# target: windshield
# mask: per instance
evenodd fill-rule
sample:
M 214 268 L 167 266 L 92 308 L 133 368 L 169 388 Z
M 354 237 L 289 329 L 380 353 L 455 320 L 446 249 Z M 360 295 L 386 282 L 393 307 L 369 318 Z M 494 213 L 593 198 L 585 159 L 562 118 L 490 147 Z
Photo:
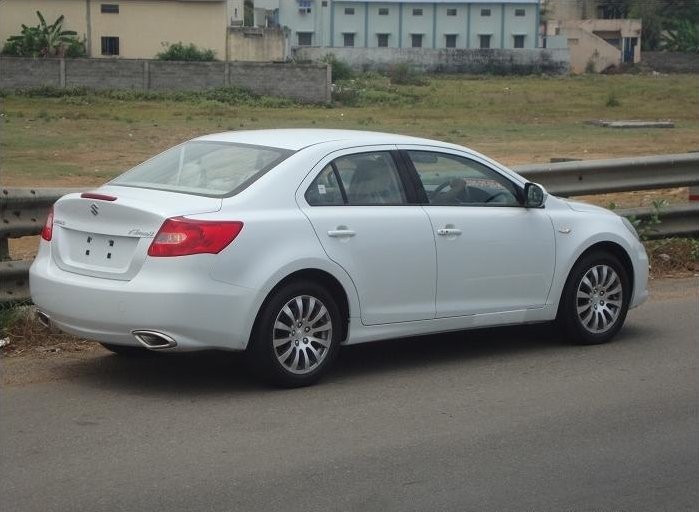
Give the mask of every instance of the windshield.
M 221 142 L 191 141 L 170 149 L 141 164 L 110 182 L 110 185 L 128 186 L 218 197 L 233 195 L 243 190 L 264 173 L 277 165 L 294 152 L 285 149 Z

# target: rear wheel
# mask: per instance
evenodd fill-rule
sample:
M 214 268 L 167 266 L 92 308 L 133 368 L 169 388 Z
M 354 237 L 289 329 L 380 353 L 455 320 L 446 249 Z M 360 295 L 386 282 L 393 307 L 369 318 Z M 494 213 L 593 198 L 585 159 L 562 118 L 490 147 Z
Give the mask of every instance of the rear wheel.
M 255 326 L 249 352 L 254 365 L 262 377 L 273 384 L 285 387 L 298 387 L 310 385 L 318 381 L 331 365 L 337 354 L 342 329 L 339 309 L 333 297 L 321 286 L 313 282 L 305 281 L 294 281 L 283 286 L 272 295 L 263 306 Z
M 598 344 L 610 341 L 622 327 L 627 314 L 631 291 L 630 281 L 626 269 L 614 255 L 604 252 L 595 252 L 583 257 L 573 268 L 566 283 L 559 312 L 558 319 L 574 342 L 581 344 Z
M 99 342 L 103 347 L 108 350 L 115 354 L 122 356 L 140 356 L 149 355 L 152 353 L 150 351 L 144 348 L 136 346 L 119 345 Z

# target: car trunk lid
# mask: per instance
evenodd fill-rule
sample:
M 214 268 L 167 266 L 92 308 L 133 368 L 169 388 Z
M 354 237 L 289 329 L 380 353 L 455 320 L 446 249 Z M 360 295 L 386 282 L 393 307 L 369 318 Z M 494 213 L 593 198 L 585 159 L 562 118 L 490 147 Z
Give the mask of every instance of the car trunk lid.
M 118 186 L 106 186 L 100 188 L 96 193 L 107 197 L 97 198 L 90 194 L 71 194 L 63 197 L 54 206 L 53 258 L 57 266 L 66 271 L 96 277 L 121 280 L 129 280 L 135 276 L 145 261 L 149 245 L 166 218 L 219 211 L 223 199 L 164 191 Z

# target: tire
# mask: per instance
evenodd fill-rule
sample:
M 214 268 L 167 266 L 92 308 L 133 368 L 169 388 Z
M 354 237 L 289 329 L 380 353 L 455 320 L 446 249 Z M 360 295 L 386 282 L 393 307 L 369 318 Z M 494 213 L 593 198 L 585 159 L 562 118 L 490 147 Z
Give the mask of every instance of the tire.
M 557 319 L 574 343 L 585 345 L 606 343 L 614 337 L 624 324 L 631 296 L 631 286 L 627 270 L 616 256 L 608 252 L 598 251 L 584 256 L 576 263 L 569 275 L 563 293 Z
M 342 329 L 341 316 L 336 302 L 327 290 L 315 282 L 298 280 L 287 283 L 273 293 L 261 308 L 254 328 L 248 353 L 254 368 L 265 381 L 277 386 L 291 388 L 306 386 L 316 383 L 329 369 L 337 356 Z
M 152 352 L 145 348 L 134 346 L 120 345 L 105 343 L 99 342 L 104 348 L 117 355 L 126 357 L 147 356 L 152 354 Z

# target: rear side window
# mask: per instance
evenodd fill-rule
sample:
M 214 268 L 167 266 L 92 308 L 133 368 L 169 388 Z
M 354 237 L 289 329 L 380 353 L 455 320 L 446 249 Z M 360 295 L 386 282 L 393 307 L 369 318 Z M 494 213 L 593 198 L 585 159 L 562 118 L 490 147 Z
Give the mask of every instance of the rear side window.
M 344 156 L 335 160 L 321 172 L 306 193 L 306 200 L 312 205 L 339 204 L 334 202 L 338 198 L 333 194 L 336 186 L 339 190 L 344 204 L 355 205 L 398 205 L 407 203 L 405 191 L 396 165 L 390 152 L 371 152 Z
M 308 203 L 313 206 L 336 206 L 345 204 L 342 191 L 339 183 L 337 179 L 337 173 L 332 165 L 327 165 L 315 180 L 306 192 L 305 197 Z
M 243 190 L 263 174 L 277 165 L 293 153 L 292 151 L 269 147 L 220 142 L 192 141 L 170 149 L 136 167 L 112 181 L 111 185 L 127 186 L 185 193 L 215 197 L 221 197 L 233 195 Z

